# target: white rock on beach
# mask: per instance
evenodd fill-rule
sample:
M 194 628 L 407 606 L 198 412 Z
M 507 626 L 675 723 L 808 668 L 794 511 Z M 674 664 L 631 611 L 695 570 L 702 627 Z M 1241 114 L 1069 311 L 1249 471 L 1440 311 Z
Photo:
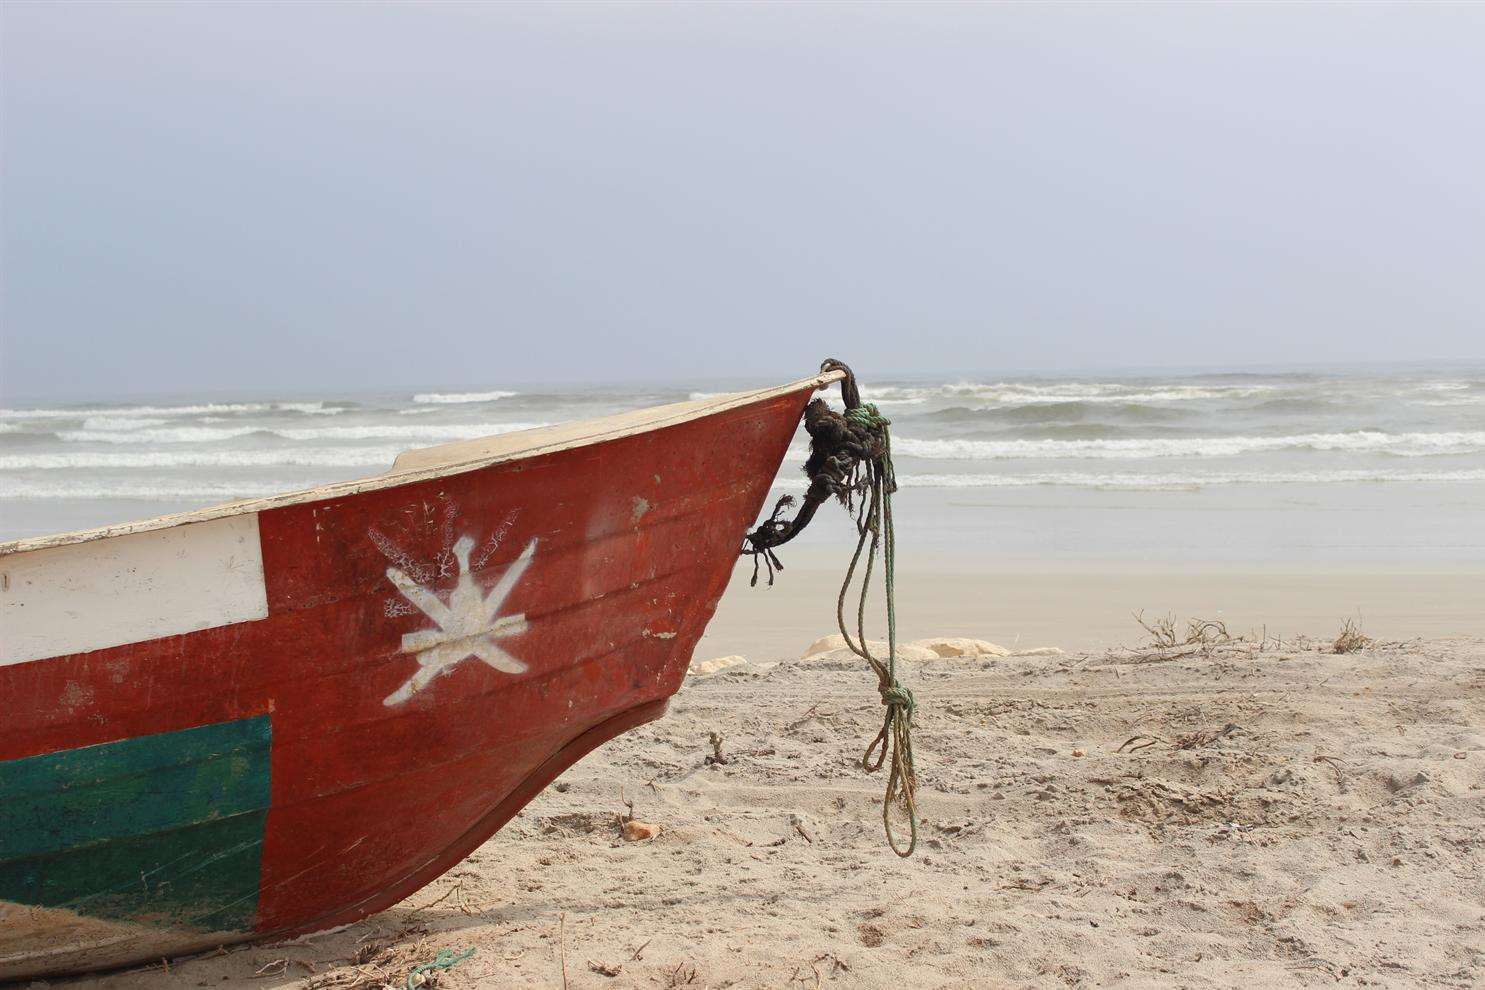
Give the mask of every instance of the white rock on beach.
M 806 655 L 799 662 L 824 669 L 847 669 L 865 665 L 865 661 L 854 653 L 848 646 Z M 928 650 L 908 644 L 899 644 L 896 655 L 899 660 L 920 662 L 937 659 L 937 655 Z M 868 641 L 867 646 L 874 657 L 885 660 L 888 656 L 888 644 L 884 641 Z
M 690 673 L 694 676 L 709 676 L 729 668 L 748 664 L 747 659 L 739 654 L 727 656 L 699 662 L 693 662 L 690 668 Z
M 821 653 L 843 648 L 847 645 L 844 637 L 839 633 L 834 633 L 816 640 L 806 649 L 802 656 L 806 658 Z
M 1011 655 L 1011 651 L 999 645 L 983 640 L 964 637 L 937 637 L 913 641 L 910 646 L 928 650 L 937 658 L 985 656 L 985 655 L 1003 657 Z

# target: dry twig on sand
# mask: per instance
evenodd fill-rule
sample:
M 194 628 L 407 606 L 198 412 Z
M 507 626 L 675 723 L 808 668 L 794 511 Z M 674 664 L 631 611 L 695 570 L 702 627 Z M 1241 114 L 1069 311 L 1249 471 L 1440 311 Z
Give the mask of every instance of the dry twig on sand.
M 729 761 L 723 754 L 722 749 L 723 737 L 716 730 L 709 733 L 709 742 L 712 747 L 713 751 L 712 755 L 705 757 L 704 762 L 708 765 L 726 765 Z
M 1151 645 L 1157 648 L 1171 648 L 1179 645 L 1175 628 L 1175 618 L 1173 614 L 1169 614 L 1152 624 L 1145 622 L 1142 610 L 1134 615 L 1135 621 L 1151 635 Z
M 1184 634 L 1178 632 L 1174 613 L 1153 621 L 1146 621 L 1143 612 L 1134 613 L 1134 619 L 1150 636 L 1149 642 L 1140 646 L 1109 651 L 1108 658 L 1114 662 L 1134 664 L 1160 662 L 1194 657 L 1215 658 L 1239 658 L 1273 650 L 1282 650 L 1284 645 L 1280 637 L 1269 637 L 1266 627 L 1262 634 L 1233 635 L 1221 619 L 1192 618 L 1187 620 Z
M 1362 632 L 1359 624 L 1350 619 L 1346 619 L 1338 636 L 1332 645 L 1332 651 L 1337 654 L 1347 654 L 1357 652 L 1365 648 L 1373 642 L 1372 638 Z
M 1239 728 L 1233 723 L 1227 723 L 1219 730 L 1212 732 L 1200 730 L 1177 737 L 1174 748 L 1181 750 L 1187 750 L 1201 748 L 1223 739 Z

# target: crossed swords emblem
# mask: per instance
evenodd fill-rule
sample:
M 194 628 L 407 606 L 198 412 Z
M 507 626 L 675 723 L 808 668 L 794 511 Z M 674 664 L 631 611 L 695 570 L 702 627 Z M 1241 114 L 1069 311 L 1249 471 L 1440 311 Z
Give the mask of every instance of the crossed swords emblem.
M 483 594 L 474 581 L 469 559 L 475 541 L 467 535 L 460 538 L 452 548 L 459 565 L 459 577 L 446 605 L 433 591 L 414 582 L 404 571 L 390 566 L 385 574 L 400 593 L 438 626 L 404 634 L 400 651 L 417 655 L 419 668 L 405 683 L 383 701 L 386 706 L 398 705 L 472 655 L 504 673 L 516 674 L 527 671 L 527 665 L 506 652 L 494 641 L 524 632 L 528 628 L 524 613 L 499 617 L 499 611 L 532 560 L 538 542 L 534 538 L 489 591 Z

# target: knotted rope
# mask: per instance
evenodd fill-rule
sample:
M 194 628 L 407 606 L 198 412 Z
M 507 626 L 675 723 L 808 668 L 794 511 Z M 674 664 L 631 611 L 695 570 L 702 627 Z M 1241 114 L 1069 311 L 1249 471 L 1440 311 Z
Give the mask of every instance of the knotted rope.
M 418 986 L 423 982 L 422 977 L 435 969 L 448 970 L 458 963 L 472 956 L 476 949 L 472 947 L 462 952 L 456 952 L 450 949 L 441 950 L 432 961 L 415 966 L 409 973 L 406 982 L 406 990 L 417 990 Z
M 831 359 L 822 365 L 822 371 L 843 370 L 846 376 L 841 385 L 846 412 L 837 415 L 820 399 L 812 400 L 805 412 L 805 427 L 811 438 L 811 455 L 804 468 L 811 481 L 803 504 L 793 520 L 783 520 L 780 513 L 794 501 L 789 495 L 781 498 L 769 518 L 748 535 L 742 553 L 754 555 L 753 584 L 757 581 L 759 556 L 767 563 L 769 584 L 782 566 L 773 549 L 791 539 L 809 523 L 819 505 L 833 494 L 855 515 L 858 540 L 838 598 L 837 619 L 842 636 L 853 653 L 866 661 L 876 675 L 885 713 L 882 728 L 865 751 L 862 764 L 866 772 L 876 772 L 890 761 L 883 806 L 883 822 L 889 845 L 901 857 L 911 856 L 919 835 L 911 731 L 915 708 L 914 695 L 896 677 L 895 540 L 891 499 L 897 488 L 891 455 L 889 421 L 871 404 L 862 404 L 853 373 L 842 363 Z M 865 615 L 872 574 L 879 555 L 882 561 L 888 632 L 888 656 L 884 659 L 872 655 L 865 632 Z M 864 553 L 865 561 L 856 612 L 856 638 L 847 627 L 846 603 Z M 911 829 L 905 846 L 901 845 L 893 826 L 893 809 L 900 805 Z

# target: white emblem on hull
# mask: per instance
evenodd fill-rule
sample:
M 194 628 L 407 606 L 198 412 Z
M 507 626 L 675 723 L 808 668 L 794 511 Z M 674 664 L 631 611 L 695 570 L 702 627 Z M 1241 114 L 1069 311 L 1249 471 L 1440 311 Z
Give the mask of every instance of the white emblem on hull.
M 497 639 L 520 634 L 528 627 L 523 613 L 498 617 L 498 612 L 532 560 L 538 541 L 533 539 L 487 594 L 483 594 L 475 583 L 470 566 L 470 554 L 476 543 L 466 534 L 452 548 L 459 565 L 459 577 L 446 605 L 431 589 L 420 585 L 397 567 L 388 567 L 386 574 L 402 595 L 438 626 L 403 635 L 402 653 L 416 653 L 419 667 L 410 679 L 383 701 L 386 706 L 401 704 L 442 674 L 473 655 L 498 670 L 512 674 L 525 672 L 528 666 L 496 645 Z

